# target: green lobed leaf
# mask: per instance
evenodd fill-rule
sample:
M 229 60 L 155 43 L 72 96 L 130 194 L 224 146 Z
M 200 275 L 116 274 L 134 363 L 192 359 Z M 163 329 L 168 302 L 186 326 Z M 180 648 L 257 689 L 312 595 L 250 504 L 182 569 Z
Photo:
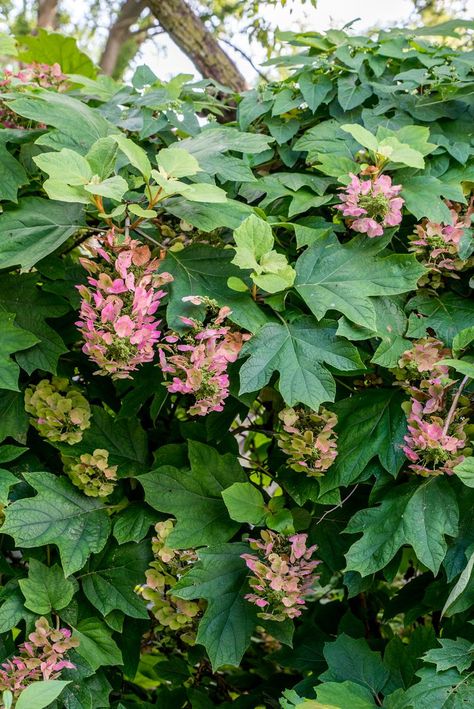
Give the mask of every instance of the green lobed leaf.
M 25 607 L 39 615 L 48 615 L 53 610 L 58 611 L 66 607 L 71 601 L 76 589 L 74 584 L 70 579 L 66 579 L 62 570 L 57 564 L 48 567 L 33 558 L 29 560 L 28 578 L 19 580 L 20 588 L 25 598 Z
M 45 472 L 24 473 L 25 479 L 37 493 L 34 497 L 19 499 L 12 503 L 5 511 L 5 521 L 2 527 L 2 532 L 13 537 L 17 546 L 28 548 L 37 547 L 49 544 L 56 544 L 59 550 L 65 575 L 68 576 L 83 567 L 90 554 L 99 552 L 105 544 L 109 534 L 110 524 L 100 501 L 86 497 L 77 491 L 67 480 Z
M 362 537 L 352 545 L 346 555 L 347 569 L 357 571 L 364 577 L 385 567 L 404 544 L 410 544 L 421 562 L 436 575 L 445 556 L 447 549 L 446 535 L 455 536 L 458 528 L 458 507 L 455 495 L 447 481 L 441 478 L 432 478 L 420 485 L 407 483 L 386 494 L 379 506 L 357 512 L 349 523 L 346 532 L 351 533 L 363 532 Z
M 240 393 L 257 392 L 267 384 L 274 372 L 280 372 L 279 389 L 286 403 L 291 406 L 299 402 L 304 403 L 316 410 L 322 402 L 335 400 L 335 383 L 332 375 L 324 365 L 324 363 L 341 371 L 348 371 L 364 367 L 356 349 L 351 343 L 336 337 L 335 323 L 328 321 L 316 322 L 310 317 L 302 317 L 290 323 L 272 323 L 266 325 L 242 348 L 241 357 L 251 356 L 242 366 L 240 372 Z
M 246 482 L 246 477 L 236 459 L 230 454 L 220 455 L 212 448 L 196 441 L 189 441 L 188 445 L 190 470 L 181 470 L 168 466 L 163 466 L 139 478 L 144 488 L 146 501 L 155 509 L 174 515 L 177 520 L 176 526 L 166 541 L 174 548 L 188 548 L 227 541 L 238 530 L 239 524 L 231 520 L 221 495 L 223 491 L 235 482 Z
M 295 287 L 317 318 L 321 319 L 330 310 L 336 310 L 358 325 L 373 330 L 377 329 L 375 308 L 372 301 L 373 296 L 393 295 L 406 292 L 416 288 L 417 281 L 424 272 L 424 268 L 416 260 L 413 256 L 397 255 L 382 257 L 372 255 L 361 248 L 340 245 L 334 236 L 328 236 L 325 240 L 314 244 L 301 255 L 297 262 Z
M 200 623 L 196 640 L 205 647 L 211 661 L 214 671 L 225 665 L 238 665 L 249 643 L 256 621 L 255 608 L 243 598 L 247 590 L 247 569 L 241 554 L 248 553 L 248 546 L 240 543 L 215 545 L 199 551 L 199 561 L 173 588 L 173 595 L 186 600 L 202 598 L 209 602 Z

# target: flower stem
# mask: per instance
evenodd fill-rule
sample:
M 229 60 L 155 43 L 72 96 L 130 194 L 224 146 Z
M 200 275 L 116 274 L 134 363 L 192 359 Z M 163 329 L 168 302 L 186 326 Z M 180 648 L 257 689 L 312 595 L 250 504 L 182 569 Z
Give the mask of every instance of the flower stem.
M 462 380 L 456 393 L 454 397 L 450 408 L 442 431 L 443 435 L 446 435 L 455 413 L 459 400 L 461 394 L 465 386 L 469 380 L 469 377 L 466 375 Z

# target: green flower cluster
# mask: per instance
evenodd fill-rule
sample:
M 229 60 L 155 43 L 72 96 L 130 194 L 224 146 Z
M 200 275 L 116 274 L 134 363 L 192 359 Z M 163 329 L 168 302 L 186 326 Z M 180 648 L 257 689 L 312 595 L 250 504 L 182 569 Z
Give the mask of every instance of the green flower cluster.
M 63 461 L 65 465 L 65 471 L 71 480 L 71 482 L 88 496 L 95 497 L 105 497 L 111 494 L 115 486 L 117 478 L 117 466 L 110 466 L 108 462 L 109 452 L 104 449 L 95 449 L 92 454 L 82 454 L 77 462 L 72 462 L 74 459 L 63 457 Z
M 47 379 L 41 380 L 37 385 L 29 387 L 25 390 L 25 409 L 31 416 L 31 423 L 38 431 L 41 436 L 53 442 L 64 442 L 72 445 L 82 440 L 83 433 L 90 425 L 91 412 L 89 403 L 77 388 L 70 384 L 68 378 L 52 377 L 51 381 Z
M 186 631 L 180 633 L 180 639 L 188 644 L 193 644 L 195 639 L 194 624 L 202 608 L 202 602 L 188 601 L 172 596 L 172 590 L 179 578 L 189 566 L 197 560 L 197 556 L 194 550 L 176 550 L 167 546 L 167 539 L 174 527 L 174 521 L 170 519 L 162 522 L 157 523 L 155 527 L 156 535 L 152 541 L 152 548 L 155 558 L 146 573 L 147 584 L 140 588 L 140 594 L 151 603 L 151 610 L 158 622 L 160 630 L 168 629 L 172 631 Z
M 333 463 L 337 455 L 337 435 L 334 430 L 337 420 L 337 415 L 322 408 L 319 414 L 302 408 L 286 408 L 279 413 L 279 417 L 283 424 L 283 430 L 277 434 L 277 444 L 289 457 L 287 462 L 290 468 L 299 472 L 304 472 L 309 476 L 321 476 Z

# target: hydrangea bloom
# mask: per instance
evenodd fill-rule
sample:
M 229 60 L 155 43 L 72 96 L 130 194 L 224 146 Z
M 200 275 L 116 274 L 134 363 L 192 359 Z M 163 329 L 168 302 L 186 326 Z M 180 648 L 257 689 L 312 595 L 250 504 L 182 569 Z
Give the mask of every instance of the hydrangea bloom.
M 54 88 L 59 91 L 64 91 L 68 85 L 68 77 L 62 73 L 60 65 L 57 63 L 51 65 L 33 62 L 24 66 L 21 70 L 15 73 L 7 69 L 3 70 L 4 77 L 0 82 L 0 87 L 5 87 L 7 88 L 24 84 L 31 84 L 45 88 Z M 0 104 L 0 123 L 4 128 L 17 129 L 23 129 L 27 128 L 32 124 L 31 120 L 18 115 L 1 101 Z M 39 124 L 40 127 L 45 127 L 44 124 Z M 34 127 L 38 127 L 37 123 Z
M 280 412 L 279 417 L 283 423 L 284 431 L 277 434 L 278 446 L 289 456 L 288 464 L 293 470 L 305 472 L 308 476 L 321 476 L 333 463 L 337 455 L 337 435 L 334 430 L 338 416 L 322 408 L 319 414 L 301 409 L 287 408 Z
M 35 622 L 35 631 L 29 635 L 28 640 L 19 646 L 19 654 L 1 664 L 0 673 L 0 691 L 10 690 L 15 698 L 28 686 L 33 682 L 40 680 L 48 680 L 59 679 L 62 669 L 75 669 L 75 665 L 67 659 L 67 651 L 79 645 L 79 641 L 71 637 L 71 632 L 65 628 L 57 630 L 50 627 L 46 618 L 42 617 Z
M 214 318 L 206 325 L 187 317 L 180 318 L 189 329 L 181 338 L 175 332 L 164 337 L 164 343 L 160 347 L 160 366 L 163 373 L 172 379 L 165 385 L 170 393 L 191 394 L 196 401 L 188 410 L 189 414 L 202 416 L 214 411 L 218 412 L 223 410 L 224 402 L 229 393 L 229 378 L 227 372 L 228 365 L 236 360 L 244 342 L 250 336 L 240 332 L 232 331 L 230 327 L 221 325 L 231 311 L 225 307 L 219 310 Z M 184 299 L 196 305 L 205 304 L 211 311 L 216 309 L 214 301 L 198 296 L 190 296 Z
M 387 175 L 381 175 L 372 179 L 363 180 L 351 173 L 351 181 L 344 192 L 340 196 L 342 203 L 335 206 L 344 216 L 349 218 L 351 227 L 354 231 L 365 233 L 370 237 L 382 236 L 384 232 L 384 227 L 390 227 L 398 225 L 402 219 L 401 211 L 404 201 L 399 195 L 402 185 L 392 185 L 392 179 Z
M 436 415 L 427 416 L 423 409 L 423 404 L 413 398 L 408 419 L 408 433 L 405 437 L 404 453 L 412 463 L 409 467 L 416 473 L 424 476 L 439 475 L 444 473 L 451 474 L 454 467 L 461 462 L 465 457 L 459 453 L 466 447 L 466 435 L 464 429 L 464 421 L 454 422 L 450 427 L 450 432 L 444 432 L 444 419 Z
M 82 297 L 80 320 L 76 323 L 85 341 L 83 351 L 100 367 L 96 374 L 109 375 L 114 379 L 127 378 L 141 364 L 152 361 L 155 353 L 155 346 L 160 336 L 159 326 L 160 321 L 154 316 L 166 292 L 160 288 L 173 279 L 169 273 L 156 273 L 160 263 L 158 259 L 152 259 L 149 247 L 127 237 L 119 243 L 112 230 L 105 237 L 98 248 L 93 249 L 93 254 L 103 262 L 84 258 L 80 261 L 90 275 L 88 279 L 89 286 L 81 285 L 77 286 Z
M 36 386 L 28 387 L 25 391 L 25 410 L 32 415 L 31 422 L 41 435 L 53 442 L 65 442 L 72 445 L 82 440 L 83 433 L 90 425 L 91 412 L 89 403 L 81 393 L 64 378 L 52 377 L 51 381 L 46 379 L 40 381 Z
M 450 207 L 452 224 L 436 223 L 426 220 L 416 227 L 415 233 L 410 238 L 409 250 L 415 253 L 420 260 L 430 272 L 420 280 L 420 286 L 427 285 L 436 289 L 444 286 L 444 277 L 459 278 L 458 273 L 473 265 L 474 258 L 461 258 L 460 253 L 461 240 L 465 229 L 471 226 L 471 218 L 474 211 L 474 199 L 470 203 L 464 213 L 460 212 L 461 205 L 445 202 Z
M 317 577 L 313 571 L 320 562 L 312 559 L 316 546 L 307 547 L 307 534 L 296 534 L 288 538 L 269 530 L 262 530 L 260 540 L 250 539 L 250 546 L 257 554 L 243 554 L 242 557 L 252 574 L 248 580 L 253 592 L 244 597 L 260 609 L 259 617 L 278 621 L 298 617 L 305 608 L 305 599 L 312 595 Z
M 108 461 L 109 453 L 106 449 L 95 449 L 92 454 L 81 454 L 78 461 L 64 457 L 65 471 L 74 485 L 84 492 L 85 495 L 95 497 L 104 497 L 110 495 L 114 488 L 117 478 L 117 466 L 111 466 Z
M 194 642 L 195 623 L 202 609 L 202 603 L 197 601 L 187 601 L 173 596 L 172 589 L 182 574 L 189 569 L 189 565 L 198 560 L 195 550 L 175 550 L 167 546 L 167 539 L 174 527 L 174 521 L 169 519 L 162 522 L 157 523 L 155 527 L 156 535 L 152 541 L 152 548 L 155 558 L 146 573 L 147 584 L 140 587 L 139 591 L 143 598 L 150 602 L 150 609 L 158 622 L 158 630 L 181 631 L 180 638 L 188 644 Z
M 462 415 L 462 409 L 455 411 L 453 416 L 449 411 L 453 396 L 453 388 L 456 382 L 449 377 L 449 367 L 438 362 L 452 353 L 444 346 L 442 342 L 432 337 L 428 337 L 414 342 L 412 348 L 404 353 L 399 361 L 399 369 L 396 373 L 402 387 L 411 397 L 408 416 L 408 433 L 405 437 L 404 453 L 411 462 L 409 468 L 414 472 L 424 476 L 445 474 L 451 474 L 454 467 L 464 459 L 463 452 L 466 445 L 465 427 L 467 422 Z

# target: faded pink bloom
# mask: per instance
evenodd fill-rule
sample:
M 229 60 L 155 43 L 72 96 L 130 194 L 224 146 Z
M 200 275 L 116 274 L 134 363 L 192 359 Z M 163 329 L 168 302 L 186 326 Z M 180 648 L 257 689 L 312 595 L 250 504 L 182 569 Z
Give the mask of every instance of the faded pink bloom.
M 0 673 L 0 691 L 10 690 L 15 698 L 34 681 L 58 679 L 63 669 L 75 669 L 75 665 L 68 660 L 65 653 L 69 650 L 79 645 L 78 640 L 72 638 L 70 630 L 63 628 L 56 630 L 50 627 L 48 621 L 43 616 L 35 622 L 35 631 L 29 635 L 28 640 L 19 646 L 19 655 L 15 656 L 1 664 Z
M 472 224 L 471 219 L 474 212 L 474 199 L 471 199 L 467 209 L 462 205 L 445 201 L 451 212 L 451 224 L 441 223 L 435 223 L 425 219 L 415 229 L 415 233 L 410 238 L 409 250 L 416 254 L 419 260 L 430 272 L 420 280 L 420 285 L 429 285 L 434 288 L 439 288 L 444 285 L 443 278 L 448 277 L 459 279 L 458 273 L 466 269 L 474 264 L 474 258 L 462 259 L 459 254 L 461 239 L 466 228 L 470 228 Z
M 366 234 L 370 237 L 382 236 L 384 232 L 384 227 L 390 227 L 398 225 L 402 218 L 401 211 L 404 201 L 399 195 L 402 185 L 392 185 L 392 179 L 387 175 L 381 175 L 372 179 L 363 180 L 351 173 L 351 182 L 340 196 L 342 203 L 335 206 L 344 216 L 350 219 L 350 227 L 355 231 Z
M 260 608 L 268 609 L 258 615 L 263 618 L 279 621 L 300 616 L 305 607 L 305 600 L 312 595 L 317 577 L 313 571 L 320 562 L 312 559 L 316 546 L 307 547 L 307 534 L 296 534 L 288 538 L 269 530 L 262 530 L 260 540 L 250 539 L 250 546 L 258 553 L 241 555 L 252 574 L 248 580 L 253 592 L 244 597 Z
M 160 288 L 173 279 L 169 273 L 157 273 L 160 260 L 152 259 L 149 247 L 127 237 L 119 244 L 112 230 L 106 235 L 98 248 L 93 249 L 93 255 L 103 260 L 103 264 L 88 258 L 81 259 L 81 263 L 90 275 L 88 279 L 89 286 L 77 286 L 82 297 L 80 320 L 76 323 L 85 341 L 83 350 L 99 367 L 97 374 L 110 375 L 115 379 L 126 378 L 141 364 L 152 361 L 154 357 L 156 344 L 160 336 L 159 326 L 160 321 L 154 316 L 166 292 Z
M 445 420 L 440 416 L 427 415 L 421 402 L 412 399 L 410 413 L 408 417 L 408 433 L 405 437 L 404 453 L 412 464 L 408 467 L 419 475 L 427 476 L 444 474 L 452 474 L 452 469 L 465 458 L 460 453 L 466 445 L 465 421 L 453 421 L 446 433 L 443 432 Z
M 175 332 L 168 334 L 159 348 L 160 368 L 167 378 L 172 379 L 165 384 L 169 392 L 193 395 L 195 402 L 187 411 L 193 415 L 205 415 L 213 411 L 223 411 L 224 402 L 229 393 L 229 378 L 227 372 L 228 365 L 236 360 L 243 344 L 250 336 L 239 332 L 234 332 L 228 327 L 223 327 L 219 325 L 231 311 L 227 308 L 221 308 L 215 318 L 205 326 L 191 318 L 181 317 L 182 322 L 191 329 L 180 338 Z M 203 302 L 193 295 L 191 302 L 196 305 Z

